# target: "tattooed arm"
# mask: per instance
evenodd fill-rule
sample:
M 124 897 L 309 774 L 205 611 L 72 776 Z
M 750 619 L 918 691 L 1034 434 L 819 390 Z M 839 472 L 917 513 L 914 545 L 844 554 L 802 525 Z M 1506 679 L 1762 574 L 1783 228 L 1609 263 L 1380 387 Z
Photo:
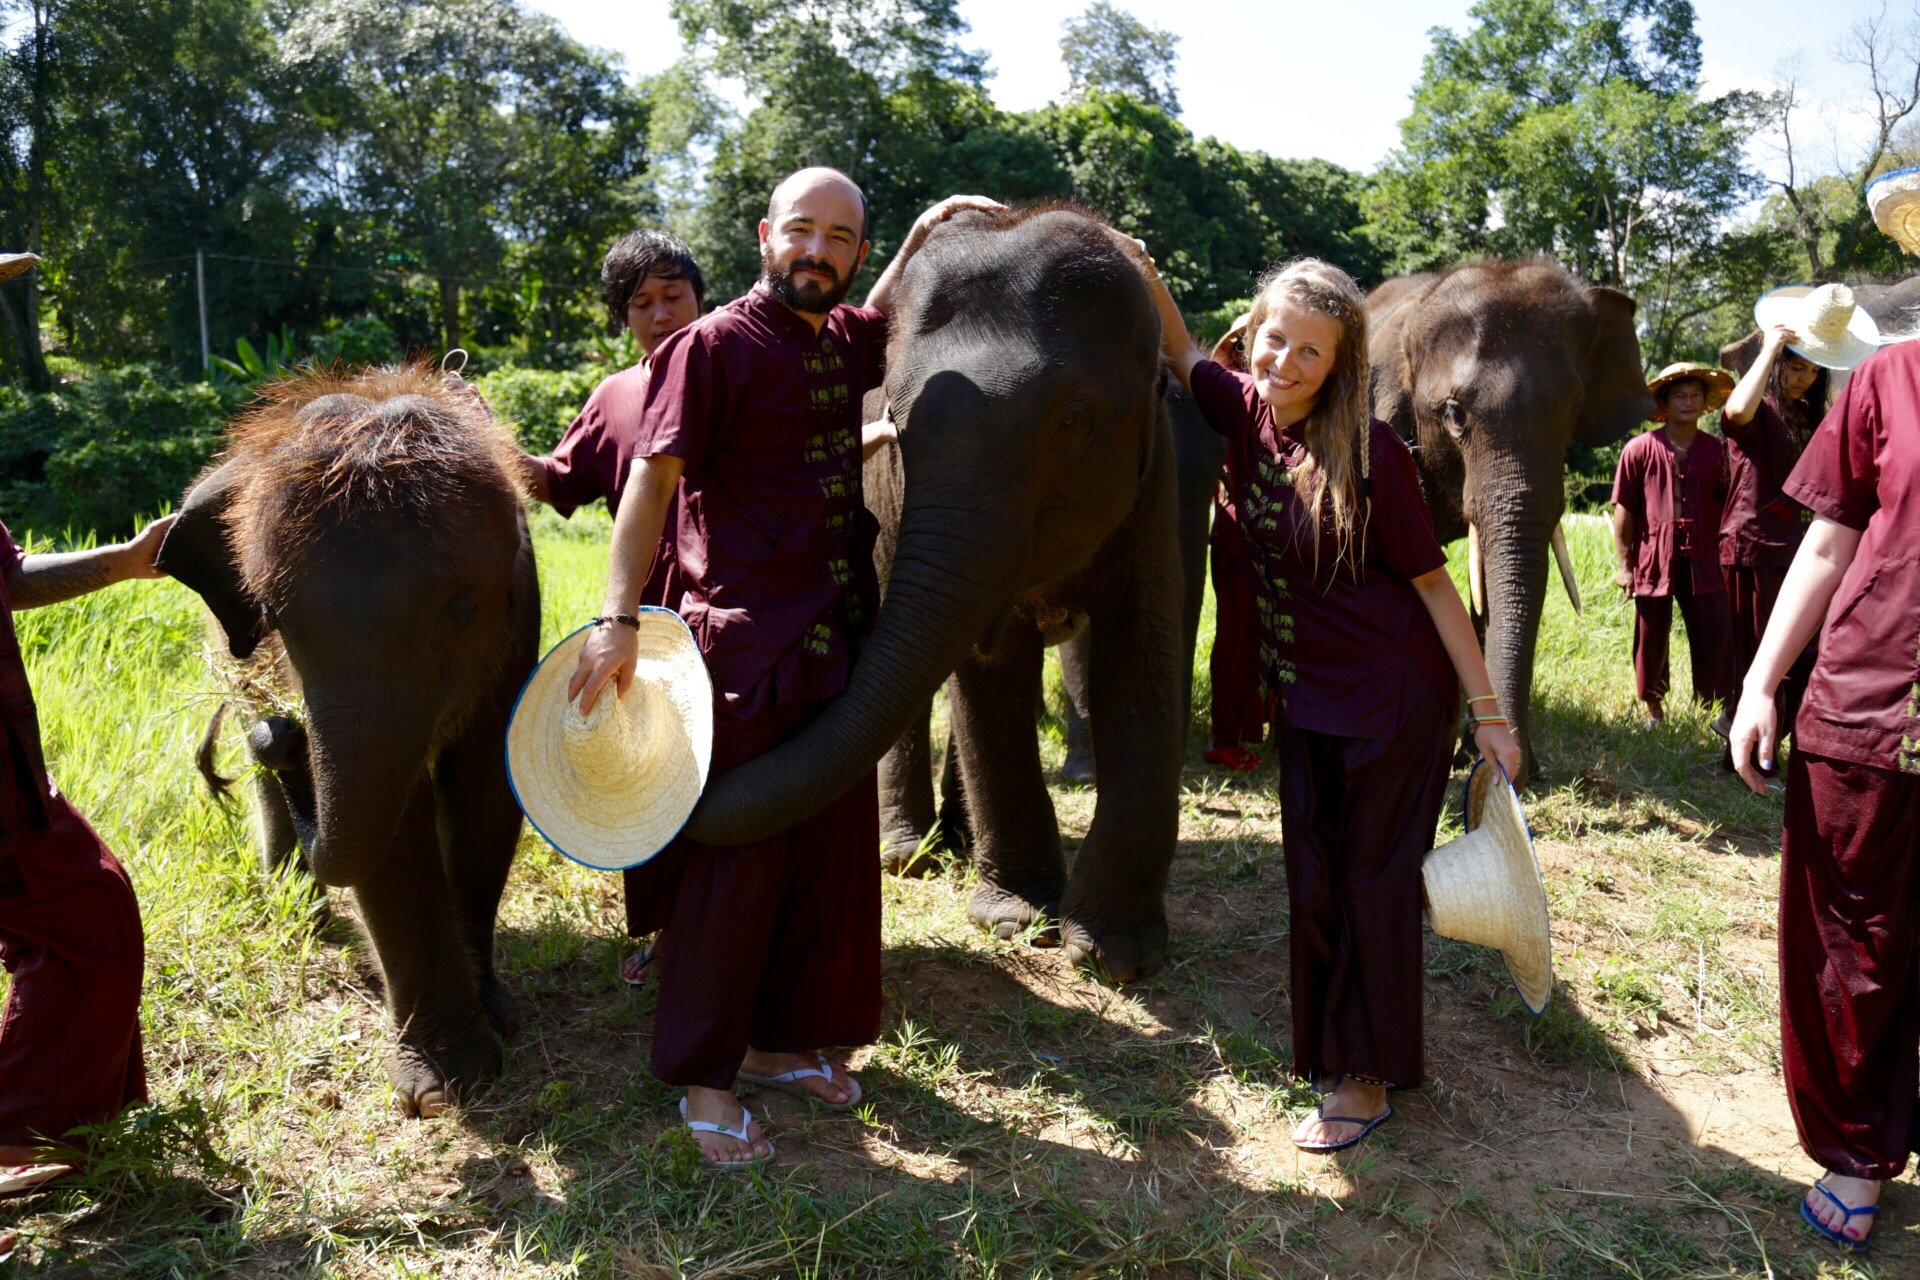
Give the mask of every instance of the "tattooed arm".
M 16 610 L 42 606 L 66 600 L 130 578 L 154 578 L 166 575 L 153 564 L 162 542 L 175 517 L 171 514 L 148 525 L 131 541 L 78 552 L 25 555 L 6 577 L 12 607 Z

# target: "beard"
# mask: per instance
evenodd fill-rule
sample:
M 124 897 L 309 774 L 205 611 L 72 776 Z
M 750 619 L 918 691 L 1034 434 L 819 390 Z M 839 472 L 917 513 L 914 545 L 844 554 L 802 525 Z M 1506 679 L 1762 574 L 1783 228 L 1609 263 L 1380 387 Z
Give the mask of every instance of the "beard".
M 783 273 L 777 264 L 770 246 L 762 249 L 763 279 L 772 293 L 789 308 L 804 314 L 827 314 L 843 300 L 851 285 L 851 278 L 841 278 L 831 263 L 808 257 L 797 258 Z M 802 270 L 815 270 L 825 272 L 835 281 L 831 287 L 824 287 L 813 281 L 796 281 L 795 275 Z

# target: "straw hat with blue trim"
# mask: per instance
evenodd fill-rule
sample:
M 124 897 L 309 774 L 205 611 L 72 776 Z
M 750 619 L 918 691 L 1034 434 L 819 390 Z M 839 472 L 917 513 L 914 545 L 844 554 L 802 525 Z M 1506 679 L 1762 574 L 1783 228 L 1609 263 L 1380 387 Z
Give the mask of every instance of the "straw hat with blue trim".
M 5 281 L 29 271 L 40 262 L 40 257 L 30 253 L 0 253 L 0 281 Z
M 623 697 L 609 683 L 587 716 L 567 696 L 567 687 L 592 626 L 580 628 L 556 645 L 529 678 L 514 709 L 506 738 L 509 779 L 518 803 L 538 833 L 566 857 L 595 869 L 618 870 L 639 865 L 663 850 L 683 828 L 703 790 L 711 762 L 713 723 L 711 682 L 700 651 L 685 623 L 673 611 L 653 607 L 637 609 L 639 650 L 634 680 Z
M 1522 809 L 1505 773 L 1481 760 L 1469 777 L 1466 799 L 1466 834 L 1429 853 L 1423 863 L 1423 877 L 1433 930 L 1441 936 L 1497 949 L 1525 1005 L 1536 1016 L 1545 1012 L 1552 990 L 1552 960 L 1548 902 Z
M 1920 257 L 1920 167 L 1910 167 L 1888 172 L 1873 180 L 1866 189 L 1865 198 L 1876 225 L 1895 240 L 1903 251 Z

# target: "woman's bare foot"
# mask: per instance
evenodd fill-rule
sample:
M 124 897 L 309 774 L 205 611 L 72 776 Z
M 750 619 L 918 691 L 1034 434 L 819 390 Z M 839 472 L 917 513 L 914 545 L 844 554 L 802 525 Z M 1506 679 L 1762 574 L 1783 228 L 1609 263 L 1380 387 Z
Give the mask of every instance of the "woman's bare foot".
M 1293 1132 L 1292 1139 L 1296 1144 L 1327 1146 L 1345 1142 L 1357 1136 L 1364 1127 L 1364 1123 L 1385 1114 L 1388 1109 L 1386 1087 L 1379 1085 L 1365 1084 L 1349 1075 L 1338 1081 L 1333 1091 L 1324 1097 L 1317 1111 L 1308 1115 Z M 1322 1117 L 1357 1117 L 1362 1123 L 1336 1122 Z
M 766 1052 L 749 1049 L 740 1067 L 742 1074 L 767 1078 L 801 1070 L 819 1070 L 819 1055 L 812 1053 L 788 1053 Z M 830 1082 L 816 1075 L 804 1077 L 793 1082 L 794 1087 L 803 1090 L 827 1106 L 844 1106 L 853 1096 L 853 1086 L 844 1066 L 829 1061 L 833 1078 Z
M 1852 1177 L 1829 1171 L 1822 1176 L 1815 1188 L 1810 1188 L 1805 1199 L 1808 1210 L 1828 1229 L 1840 1233 L 1855 1244 L 1866 1241 L 1872 1232 L 1876 1215 L 1857 1213 L 1850 1216 L 1817 1188 L 1821 1184 L 1848 1209 L 1858 1210 L 1876 1205 L 1883 1185 L 1877 1181 Z
M 693 1135 L 700 1147 L 704 1158 L 712 1164 L 767 1159 L 773 1154 L 773 1147 L 766 1140 L 760 1124 L 756 1121 L 745 1130 L 751 1142 L 744 1142 L 724 1134 L 694 1130 Z M 689 1086 L 686 1095 L 685 1119 L 721 1125 L 730 1130 L 740 1130 L 746 1110 L 731 1091 Z

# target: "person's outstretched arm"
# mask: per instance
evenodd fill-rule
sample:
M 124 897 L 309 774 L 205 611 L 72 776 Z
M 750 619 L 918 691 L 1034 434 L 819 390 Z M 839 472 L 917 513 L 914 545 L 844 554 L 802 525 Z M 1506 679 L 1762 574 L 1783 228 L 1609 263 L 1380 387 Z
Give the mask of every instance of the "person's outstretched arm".
M 1857 551 L 1863 533 L 1823 517 L 1814 518 L 1782 586 L 1757 651 L 1746 674 L 1730 736 L 1730 750 L 1737 772 L 1754 791 L 1764 794 L 1767 784 L 1756 768 L 1772 770 L 1772 756 L 1779 729 L 1774 696 L 1781 679 L 1821 626 L 1833 597 Z
M 621 506 L 614 523 L 610 549 L 608 585 L 603 599 L 602 616 L 630 614 L 640 599 L 664 527 L 665 516 L 686 464 L 682 458 L 664 453 L 636 459 L 624 486 Z M 638 648 L 636 629 L 616 622 L 598 624 L 584 644 L 568 687 L 568 700 L 578 697 L 582 714 L 589 713 L 610 679 L 615 682 L 617 695 L 624 696 L 633 678 Z
M 1194 344 L 1177 305 L 1172 298 L 1144 242 L 1126 235 L 1116 229 L 1108 228 L 1109 234 L 1135 261 L 1145 279 L 1153 306 L 1160 320 L 1163 355 L 1170 370 L 1191 393 L 1191 371 L 1207 355 Z
M 1485 759 L 1498 764 L 1510 779 L 1518 778 L 1522 760 L 1521 751 L 1509 724 L 1478 724 L 1478 717 L 1503 717 L 1497 701 L 1489 701 L 1493 688 L 1473 625 L 1452 579 L 1444 566 L 1410 580 L 1432 620 L 1468 700 L 1467 709 L 1476 718 L 1475 745 Z
M 131 541 L 67 553 L 35 554 L 23 556 L 6 577 L 12 610 L 44 606 L 80 596 L 124 580 L 168 576 L 154 564 L 161 545 L 176 516 L 171 513 L 149 524 Z
M 890 313 L 893 293 L 904 265 L 923 245 L 933 227 L 962 209 L 1003 210 L 1006 206 L 988 197 L 973 195 L 954 195 L 930 207 L 917 218 L 905 241 L 869 293 L 865 305 L 885 313 Z
M 1752 421 L 1764 397 L 1770 372 L 1782 350 L 1787 346 L 1800 340 L 1798 334 L 1784 325 L 1775 325 L 1766 332 L 1761 352 L 1736 386 L 1722 410 L 1721 419 L 1723 430 L 1742 428 Z

